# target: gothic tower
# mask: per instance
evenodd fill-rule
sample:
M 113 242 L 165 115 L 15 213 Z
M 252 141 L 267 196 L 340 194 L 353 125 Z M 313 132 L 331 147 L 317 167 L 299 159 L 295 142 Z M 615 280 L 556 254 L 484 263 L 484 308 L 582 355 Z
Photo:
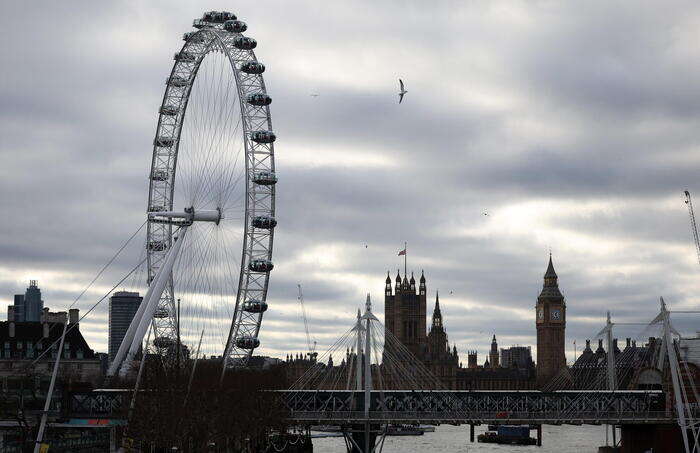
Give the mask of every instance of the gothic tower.
M 499 354 L 497 341 L 495 335 L 493 335 L 490 352 L 489 355 L 490 366 L 493 368 L 498 368 L 499 366 Z
M 544 278 L 544 284 L 541 292 L 537 300 L 536 311 L 537 345 L 537 385 L 540 389 L 554 378 L 560 370 L 566 366 L 565 346 L 566 305 L 564 297 L 558 288 L 558 278 L 553 266 L 551 254 Z
M 426 281 L 422 272 L 418 289 L 416 292 L 415 280 L 412 274 L 410 282 L 405 274 L 403 280 L 397 271 L 393 295 L 391 281 L 388 273 L 387 276 L 385 290 L 385 320 L 386 328 L 406 346 L 411 353 L 415 355 L 418 359 L 423 360 L 427 349 L 426 324 Z
M 436 294 L 435 306 L 432 317 L 432 322 L 427 339 L 427 354 L 425 355 L 424 362 L 433 375 L 439 378 L 448 389 L 456 389 L 456 372 L 459 365 L 459 359 L 455 345 L 451 351 L 446 331 L 443 324 L 443 320 L 439 302 L 439 295 Z

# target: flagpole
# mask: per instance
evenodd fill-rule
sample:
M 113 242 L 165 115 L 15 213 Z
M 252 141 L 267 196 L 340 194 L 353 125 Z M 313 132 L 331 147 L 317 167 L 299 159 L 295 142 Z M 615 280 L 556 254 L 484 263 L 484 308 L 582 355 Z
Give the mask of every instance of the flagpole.
M 407 244 L 405 241 L 405 245 L 404 250 L 405 251 L 404 256 L 404 268 L 405 266 L 404 272 L 404 276 L 408 275 L 407 274 Z

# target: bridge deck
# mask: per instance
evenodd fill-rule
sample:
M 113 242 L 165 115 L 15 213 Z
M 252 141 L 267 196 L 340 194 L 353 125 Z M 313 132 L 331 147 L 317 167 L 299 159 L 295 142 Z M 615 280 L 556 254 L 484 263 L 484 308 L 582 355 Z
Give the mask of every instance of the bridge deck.
M 378 423 L 400 423 L 461 424 L 466 423 L 481 424 L 485 423 L 534 424 L 598 424 L 607 423 L 630 424 L 655 424 L 676 423 L 673 413 L 666 410 L 665 395 L 660 391 L 577 391 L 555 392 L 522 391 L 371 391 L 369 414 L 364 412 L 364 393 L 352 391 L 289 391 L 281 392 L 292 418 L 300 423 L 319 424 L 350 424 L 368 420 Z
M 677 423 L 675 413 L 667 408 L 666 395 L 661 391 L 577 391 L 555 392 L 523 391 L 372 391 L 368 416 L 364 412 L 364 391 L 288 391 L 278 392 L 292 419 L 301 424 L 321 424 L 344 425 L 368 421 L 375 423 L 483 424 L 487 423 L 530 424 L 672 424 Z M 132 392 L 127 390 L 85 392 L 71 394 L 66 409 L 66 416 L 73 418 L 123 418 Z

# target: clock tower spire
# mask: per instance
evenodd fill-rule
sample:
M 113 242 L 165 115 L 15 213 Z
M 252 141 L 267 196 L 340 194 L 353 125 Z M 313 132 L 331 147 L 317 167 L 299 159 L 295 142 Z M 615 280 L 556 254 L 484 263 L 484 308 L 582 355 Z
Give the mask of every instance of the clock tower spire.
M 544 282 L 542 290 L 537 300 L 536 309 L 537 344 L 537 384 L 540 389 L 550 382 L 562 368 L 566 367 L 565 344 L 566 307 L 565 299 L 558 286 L 558 277 L 554 268 L 551 253 L 550 254 L 548 266 L 544 276 Z

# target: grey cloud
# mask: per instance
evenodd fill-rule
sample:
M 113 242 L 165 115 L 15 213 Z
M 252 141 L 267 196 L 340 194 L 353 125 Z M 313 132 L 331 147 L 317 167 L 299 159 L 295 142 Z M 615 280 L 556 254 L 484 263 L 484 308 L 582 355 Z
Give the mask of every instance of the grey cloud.
M 385 273 L 402 265 L 395 253 L 408 241 L 410 269 L 425 269 L 432 301 L 437 287 L 444 294 L 447 331 L 459 348 L 486 351 L 491 333 L 508 342 L 534 343 L 534 323 L 513 310 L 531 310 L 542 283 L 547 245 L 552 245 L 571 319 L 602 317 L 608 307 L 621 319 L 653 317 L 659 294 L 678 304 L 694 303 L 692 248 L 682 199 L 674 212 L 662 201 L 686 188 L 696 190 L 698 109 L 698 52 L 686 41 L 696 30 L 686 18 L 698 16 L 698 7 L 690 2 L 672 2 L 658 15 L 650 2 L 641 6 L 595 1 L 584 10 L 564 3 L 499 3 L 494 6 L 450 3 L 428 7 L 413 1 L 343 5 L 308 1 L 291 3 L 267 1 L 237 11 L 260 44 L 256 54 L 267 64 L 266 82 L 273 97 L 273 121 L 280 138 L 276 146 L 280 176 L 275 261 L 270 290 L 270 330 L 263 324 L 263 353 L 305 350 L 302 320 L 290 310 L 296 304 L 296 282 L 304 284 L 312 329 L 320 335 L 349 326 L 366 290 L 372 292 L 380 314 Z M 10 35 L 26 37 L 0 50 L 6 69 L 0 89 L 0 208 L 14 217 L 3 222 L 0 238 L 0 267 L 31 275 L 57 270 L 73 273 L 66 284 L 85 284 L 143 220 L 155 117 L 173 55 L 201 6 L 191 3 L 128 1 L 106 5 L 80 1 L 70 9 L 47 5 L 5 5 L 1 25 Z M 615 200 L 625 205 L 616 216 L 602 213 L 551 216 L 541 231 L 522 231 L 511 218 L 482 218 L 481 213 L 536 199 L 554 203 Z M 384 167 L 290 162 L 284 152 L 290 148 L 379 155 L 396 165 Z M 558 232 L 618 241 L 623 251 L 575 250 L 564 243 L 544 244 Z M 299 257 L 320 245 L 339 247 L 341 268 L 327 268 L 321 261 L 299 264 Z M 42 286 L 47 304 L 56 310 L 73 300 L 72 289 Z M 99 320 L 84 322 L 89 342 L 103 346 L 105 307 L 98 308 Z M 106 286 L 123 275 L 140 251 L 131 250 L 100 283 Z M 591 337 L 598 326 L 570 320 L 568 339 Z M 1 301 L 25 289 L 13 277 L 0 283 Z M 395 86 L 398 75 L 405 78 L 410 93 L 401 106 L 396 105 Z M 337 315 L 330 320 L 315 314 L 313 307 L 331 307 Z M 356 275 L 374 275 L 370 288 L 360 288 Z M 339 66 L 355 80 L 344 80 L 331 71 Z M 495 106 L 484 105 L 469 93 L 495 100 Z M 461 229 L 484 229 L 481 235 L 462 234 Z M 505 317 L 490 309 L 493 305 L 514 315 Z M 278 334 L 292 330 L 293 338 L 281 341 Z M 599 267 L 621 269 L 604 275 Z M 677 321 L 692 332 L 692 322 Z

